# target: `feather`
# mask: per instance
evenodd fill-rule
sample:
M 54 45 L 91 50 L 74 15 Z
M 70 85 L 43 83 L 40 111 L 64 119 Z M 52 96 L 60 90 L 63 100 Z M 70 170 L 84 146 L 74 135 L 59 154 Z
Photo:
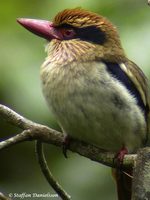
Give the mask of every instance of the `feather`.
M 107 70 L 118 80 L 123 84 L 136 99 L 138 104 L 143 112 L 144 112 L 145 116 L 146 117 L 147 117 L 148 107 L 147 109 L 146 95 L 146 91 L 143 91 L 143 88 L 147 88 L 146 79 L 146 78 L 142 72 L 143 71 L 138 72 L 143 74 L 140 74 L 140 80 L 142 75 L 143 78 L 142 85 L 145 80 L 145 87 L 142 88 L 142 87 L 138 81 L 138 79 L 134 78 L 134 77 L 130 70 L 126 66 L 124 63 L 119 64 L 117 63 L 105 62 L 106 66 L 107 66 Z M 127 65 L 127 66 L 131 66 L 132 65 Z M 133 62 L 132 64 L 133 67 Z M 131 78 L 132 76 L 132 80 Z
M 61 124 L 66 133 L 73 137 L 89 142 L 105 149 L 117 152 L 123 145 L 131 151 L 135 151 L 148 141 L 150 115 L 149 108 L 150 108 L 148 83 L 147 79 L 139 67 L 127 58 L 122 47 L 116 27 L 108 20 L 102 16 L 80 8 L 67 9 L 57 14 L 50 26 L 46 26 L 45 32 L 50 34 L 49 43 L 47 49 L 48 55 L 41 69 L 41 76 L 43 84 L 43 91 L 50 107 Z M 119 200 L 127 200 L 131 199 L 131 188 L 132 180 L 128 177 L 126 173 L 132 174 L 132 169 L 124 173 L 116 169 L 114 173 L 117 182 L 118 194 Z M 20 23 L 34 33 L 38 31 L 38 35 L 45 37 L 41 23 L 35 25 L 35 20 L 30 20 L 30 26 L 23 22 Z M 72 28 L 74 32 L 72 37 L 65 37 L 62 31 L 66 30 Z M 118 108 L 121 104 L 122 109 Z M 101 67 L 99 65 L 101 61 Z M 116 124 L 116 119 L 118 120 Z
M 95 13 L 93 13 L 89 11 L 85 10 L 81 8 L 77 8 L 73 9 L 66 9 L 58 13 L 55 17 L 53 21 L 56 26 L 63 24 L 70 24 L 78 27 L 90 25 L 94 25 L 98 23 L 101 23 L 102 25 L 102 21 L 100 20 L 104 19 L 104 18 Z
M 150 129 L 150 95 L 148 81 L 146 77 L 140 68 L 133 62 L 127 59 L 127 63 L 126 61 L 125 65 L 121 65 L 122 70 L 123 70 L 134 84 L 139 92 L 143 101 L 143 102 L 145 106 L 146 117 L 147 127 L 147 136 L 145 140 L 146 142 L 146 144 L 148 144 L 150 143 L 149 139 Z

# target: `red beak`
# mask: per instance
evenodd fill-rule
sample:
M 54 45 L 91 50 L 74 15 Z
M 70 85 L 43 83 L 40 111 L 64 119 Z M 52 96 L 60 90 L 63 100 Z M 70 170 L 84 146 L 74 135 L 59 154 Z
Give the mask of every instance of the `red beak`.
M 61 40 L 61 35 L 58 31 L 53 25 L 53 23 L 48 21 L 42 20 L 30 19 L 24 18 L 20 18 L 16 20 L 18 21 L 17 22 L 27 29 L 28 30 L 33 33 L 48 40 L 57 39 Z

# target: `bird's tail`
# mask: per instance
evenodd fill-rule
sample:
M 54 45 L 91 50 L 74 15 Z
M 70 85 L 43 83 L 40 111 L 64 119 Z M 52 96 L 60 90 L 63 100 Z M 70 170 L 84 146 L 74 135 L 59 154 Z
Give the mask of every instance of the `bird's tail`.
M 116 182 L 118 196 L 118 200 L 131 200 L 132 192 L 132 176 L 133 170 L 131 169 L 123 171 L 122 171 L 118 169 L 112 169 L 112 173 L 114 178 Z

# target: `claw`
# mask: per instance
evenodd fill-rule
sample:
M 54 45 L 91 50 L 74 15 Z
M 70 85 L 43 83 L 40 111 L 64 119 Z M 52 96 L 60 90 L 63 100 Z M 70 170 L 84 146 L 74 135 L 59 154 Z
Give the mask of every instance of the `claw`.
M 66 135 L 63 142 L 63 147 L 62 148 L 63 154 L 65 158 L 68 158 L 67 151 L 69 147 L 70 143 L 70 137 L 67 135 Z
M 125 155 L 129 153 L 128 152 L 127 148 L 123 146 L 119 151 L 114 158 L 114 163 L 115 161 L 117 165 L 118 166 L 116 167 L 121 169 L 122 168 L 123 160 Z

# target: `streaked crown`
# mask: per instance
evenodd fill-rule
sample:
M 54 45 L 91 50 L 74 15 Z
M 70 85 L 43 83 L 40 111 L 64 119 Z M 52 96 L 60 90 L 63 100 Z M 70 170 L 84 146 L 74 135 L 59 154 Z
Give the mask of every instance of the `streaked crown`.
M 117 61 L 123 61 L 125 57 L 124 52 L 122 48 L 119 36 L 116 27 L 108 20 L 104 17 L 92 12 L 80 8 L 76 8 L 74 9 L 65 9 L 65 10 L 58 13 L 55 17 L 53 21 L 54 26 L 60 30 L 65 36 L 62 41 L 66 41 L 63 43 L 66 44 L 68 49 L 69 46 L 72 52 L 74 48 L 74 50 L 78 57 L 78 59 L 80 55 L 82 56 L 84 55 L 89 57 L 86 59 L 95 59 L 95 57 L 97 57 L 101 59 L 102 57 L 108 59 L 106 60 Z M 72 36 L 70 31 L 73 30 L 73 33 Z M 66 36 L 68 33 L 68 37 Z

